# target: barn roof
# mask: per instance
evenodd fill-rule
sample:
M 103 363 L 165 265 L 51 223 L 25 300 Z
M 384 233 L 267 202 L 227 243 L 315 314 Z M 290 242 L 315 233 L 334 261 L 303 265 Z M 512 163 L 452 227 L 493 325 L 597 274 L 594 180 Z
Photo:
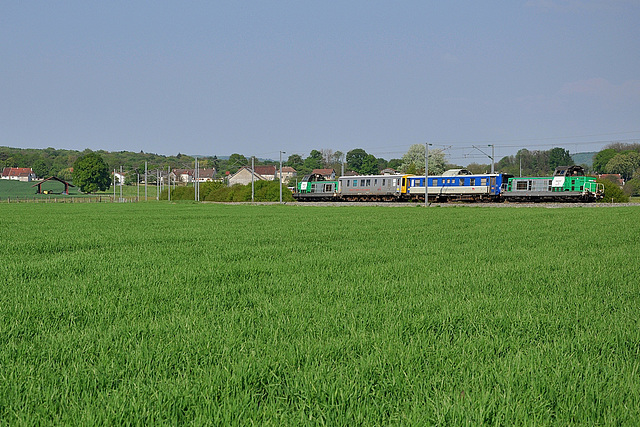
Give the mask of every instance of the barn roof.
M 39 182 L 31 186 L 33 187 L 38 186 L 47 181 L 54 180 L 62 183 L 66 185 L 71 187 L 75 187 L 75 186 L 65 181 L 54 176 L 52 176 Z

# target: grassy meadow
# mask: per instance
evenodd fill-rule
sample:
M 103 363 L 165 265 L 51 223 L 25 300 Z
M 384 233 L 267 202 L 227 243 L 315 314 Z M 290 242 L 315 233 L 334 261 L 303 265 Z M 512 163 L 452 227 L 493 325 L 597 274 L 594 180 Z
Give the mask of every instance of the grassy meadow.
M 543 424 L 639 424 L 640 413 L 640 207 L 581 208 L 393 207 L 330 207 L 144 203 L 138 204 L 0 205 L 0 407 L 0 424 L 301 424 L 356 425 L 399 424 Z

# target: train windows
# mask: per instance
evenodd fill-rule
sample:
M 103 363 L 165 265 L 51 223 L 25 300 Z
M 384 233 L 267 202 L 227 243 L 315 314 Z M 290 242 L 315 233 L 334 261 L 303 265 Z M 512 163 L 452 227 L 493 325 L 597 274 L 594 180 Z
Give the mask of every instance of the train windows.
M 377 181 L 379 180 L 375 179 L 374 180 L 374 185 L 378 186 L 377 185 Z
M 371 185 L 371 181 L 372 180 L 368 179 L 366 181 L 366 186 L 370 186 Z
M 351 186 L 350 185 L 350 180 L 346 180 L 347 187 Z
M 464 179 L 460 179 L 459 184 L 460 186 L 464 186 Z
M 357 185 L 358 181 L 354 179 L 353 182 L 353 187 L 357 187 Z
M 385 186 L 386 182 L 386 179 L 382 179 L 382 186 Z
M 365 186 L 365 179 L 361 179 L 360 185 L 363 187 Z
M 488 182 L 487 178 L 481 178 L 481 184 L 482 186 L 486 186 L 487 184 L 487 180 Z
M 523 191 L 527 190 L 527 181 L 521 180 L 520 181 L 516 181 L 516 190 L 520 190 Z

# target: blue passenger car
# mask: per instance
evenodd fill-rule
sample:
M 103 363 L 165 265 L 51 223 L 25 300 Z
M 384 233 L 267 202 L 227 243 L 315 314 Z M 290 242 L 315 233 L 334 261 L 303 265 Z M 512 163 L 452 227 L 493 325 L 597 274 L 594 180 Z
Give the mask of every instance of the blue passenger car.
M 506 183 L 511 175 L 499 174 L 473 174 L 465 169 L 451 169 L 438 176 L 428 176 L 428 192 L 429 200 L 440 202 L 453 201 L 499 201 L 502 187 Z M 408 192 L 413 200 L 424 200 L 425 188 L 425 176 L 414 176 L 409 179 L 409 185 Z

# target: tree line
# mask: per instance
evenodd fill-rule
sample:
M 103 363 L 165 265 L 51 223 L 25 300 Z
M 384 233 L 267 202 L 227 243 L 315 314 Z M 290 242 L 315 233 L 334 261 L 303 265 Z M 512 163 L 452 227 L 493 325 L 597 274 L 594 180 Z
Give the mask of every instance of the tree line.
M 83 151 L 48 148 L 44 149 L 27 149 L 0 147 L 0 167 L 31 167 L 39 178 L 53 176 L 69 181 L 78 180 L 79 175 L 74 176 L 71 171 L 78 160 L 93 154 L 101 158 L 107 171 L 122 167 L 128 174 L 126 184 L 136 183 L 136 176 L 144 174 L 146 161 L 148 171 L 194 168 L 195 157 L 179 153 L 173 157 L 150 153 L 125 151 L 111 152 L 100 150 L 94 151 L 87 149 Z M 316 169 L 333 169 L 339 174 L 343 171 L 361 174 L 377 174 L 388 167 L 402 173 L 424 174 L 425 144 L 413 144 L 402 157 L 389 160 L 377 157 L 361 148 L 356 148 L 345 153 L 328 149 L 313 149 L 306 158 L 298 154 L 290 154 L 283 164 L 295 169 L 301 177 Z M 620 174 L 625 183 L 625 192 L 630 195 L 640 195 L 640 143 L 612 143 L 593 156 L 593 166 L 581 165 L 591 174 Z M 514 155 L 504 157 L 495 163 L 495 171 L 520 176 L 549 176 L 557 166 L 574 164 L 569 151 L 558 146 L 548 150 L 535 150 L 521 149 Z M 215 168 L 219 177 L 231 175 L 240 168 L 251 164 L 251 158 L 235 152 L 226 159 L 215 156 L 198 156 L 199 168 Z M 437 175 L 450 168 L 460 168 L 464 166 L 448 163 L 443 149 L 429 150 L 429 174 Z M 470 163 L 465 167 L 473 173 L 487 173 L 491 168 L 490 164 Z M 279 165 L 275 160 L 255 159 L 255 165 Z M 155 172 L 148 175 L 149 182 L 154 183 Z M 91 156 L 93 162 L 97 161 L 95 156 Z

